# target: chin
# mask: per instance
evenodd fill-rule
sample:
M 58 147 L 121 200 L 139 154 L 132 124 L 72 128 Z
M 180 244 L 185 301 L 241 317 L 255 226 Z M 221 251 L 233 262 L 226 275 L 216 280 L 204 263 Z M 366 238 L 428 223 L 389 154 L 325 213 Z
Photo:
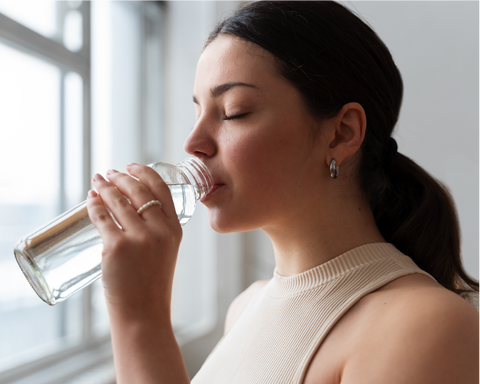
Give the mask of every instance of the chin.
M 215 232 L 223 234 L 237 232 L 239 232 L 231 222 L 230 223 L 226 222 L 226 223 L 219 220 L 215 220 L 210 218 L 210 215 L 209 218 L 209 222 L 210 226 Z
M 238 215 L 230 214 L 231 215 L 220 214 L 216 213 L 209 209 L 208 212 L 208 219 L 210 226 L 215 232 L 223 234 L 229 233 L 240 232 L 244 232 L 259 228 L 256 226 L 254 226 L 248 223 L 243 220 L 238 220 Z M 237 220 L 231 218 L 236 216 Z

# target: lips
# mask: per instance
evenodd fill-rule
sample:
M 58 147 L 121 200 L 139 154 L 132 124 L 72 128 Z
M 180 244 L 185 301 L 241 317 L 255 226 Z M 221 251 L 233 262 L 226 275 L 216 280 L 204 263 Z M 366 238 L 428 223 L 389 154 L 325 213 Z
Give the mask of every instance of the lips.
M 223 189 L 221 188 L 225 186 L 225 184 L 221 182 L 221 181 L 214 177 L 214 184 L 212 188 L 200 201 L 203 203 L 211 198 L 218 190 Z

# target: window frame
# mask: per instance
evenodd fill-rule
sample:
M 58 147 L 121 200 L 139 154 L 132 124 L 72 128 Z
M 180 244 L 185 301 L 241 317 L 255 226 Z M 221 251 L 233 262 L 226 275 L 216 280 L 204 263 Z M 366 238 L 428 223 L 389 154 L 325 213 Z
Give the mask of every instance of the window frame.
M 83 132 L 82 155 L 83 159 L 82 192 L 85 196 L 90 186 L 91 152 L 91 6 L 90 2 L 83 1 L 78 10 L 82 15 L 82 48 L 76 52 L 72 52 L 61 44 L 36 32 L 0 12 L 0 41 L 7 46 L 55 65 L 61 72 L 61 91 L 63 97 L 64 81 L 66 74 L 71 71 L 81 76 L 83 83 Z M 88 287 L 80 293 L 82 302 L 81 340 L 79 344 L 73 346 L 69 346 L 55 353 L 0 371 L 0 382 L 7 383 L 26 379 L 49 383 L 62 382 L 76 374 L 113 359 L 110 343 L 110 335 L 96 336 L 93 331 L 92 316 L 92 288 Z M 64 97 L 60 101 L 60 135 L 64 136 L 65 124 L 64 118 L 65 108 Z M 60 170 L 60 186 L 64 185 L 64 170 Z M 75 364 L 64 364 L 69 360 L 75 357 Z M 61 146 L 61 152 L 64 152 L 64 142 Z
M 90 182 L 91 145 L 90 146 L 91 124 L 91 6 L 90 0 L 84 0 L 78 10 L 82 13 L 82 48 L 77 52 L 72 52 L 59 43 L 34 31 L 0 12 L 0 42 L 14 49 L 28 54 L 55 65 L 61 72 L 61 84 L 63 93 L 65 76 L 69 71 L 74 72 L 81 76 L 83 83 L 83 154 L 83 173 L 82 177 L 83 193 L 87 192 Z M 110 344 L 110 336 L 95 337 L 92 330 L 91 301 L 92 291 L 90 287 L 82 293 L 82 320 L 81 341 L 78 345 L 66 348 L 58 352 L 14 367 L 0 372 L 0 381 L 6 383 L 22 379 L 45 370 L 49 370 L 74 356 L 78 356 L 87 351 L 97 350 L 102 352 L 102 359 L 96 354 L 95 361 L 89 364 L 93 366 L 112 358 L 112 353 L 105 346 Z M 60 113 L 63 118 L 65 111 L 65 105 L 64 98 L 60 98 Z M 60 118 L 60 134 L 64 136 L 65 128 L 65 120 Z M 88 359 L 83 358 L 84 362 L 77 361 L 82 366 L 88 365 Z M 60 174 L 60 178 L 64 177 L 63 169 Z M 63 142 L 60 149 L 63 153 L 64 144 Z M 64 185 L 63 179 L 59 184 Z
M 91 187 L 91 176 L 95 142 L 92 130 L 92 44 L 91 37 L 92 25 L 91 2 L 83 1 L 77 9 L 82 14 L 82 48 L 76 52 L 69 51 L 62 43 L 47 37 L 0 13 L 0 43 L 54 65 L 61 71 L 60 123 L 61 159 L 65 159 L 65 76 L 70 72 L 76 72 L 83 80 L 83 123 L 82 153 L 83 159 L 82 192 L 85 196 Z M 54 342 L 62 343 L 62 348 L 51 354 L 36 358 L 35 351 L 43 347 L 35 347 L 31 353 L 32 358 L 28 359 L 29 352 L 25 353 L 25 363 L 0 367 L 0 383 L 17 383 L 34 382 L 38 384 L 64 384 L 75 378 L 89 376 L 83 381 L 92 384 L 92 377 L 89 372 L 102 371 L 101 378 L 105 383 L 105 371 L 110 380 L 114 381 L 113 356 L 110 333 L 99 335 L 96 331 L 93 322 L 93 285 L 76 294 L 81 296 L 82 317 L 80 342 L 73 344 L 62 338 Z M 153 142 L 158 142 L 163 134 L 158 115 L 152 115 L 153 108 L 159 109 L 158 103 L 152 105 L 152 91 L 163 101 L 163 95 L 154 90 L 147 74 L 153 69 L 151 59 L 152 49 L 145 45 L 149 43 L 148 25 L 152 23 L 160 23 L 163 36 L 164 2 L 147 3 L 143 2 L 125 3 L 127 7 L 136 7 L 141 19 L 140 47 L 141 51 L 141 76 L 140 93 L 142 101 L 138 125 L 141 138 L 140 144 L 145 162 L 158 161 L 158 154 L 163 152 L 163 148 L 152 148 Z M 65 168 L 60 169 L 61 200 L 60 205 L 62 210 L 69 209 L 65 205 Z M 157 54 L 163 55 L 164 42 L 160 40 Z M 154 68 L 161 73 L 159 83 L 163 83 L 163 68 Z M 60 11 L 67 10 L 66 4 Z

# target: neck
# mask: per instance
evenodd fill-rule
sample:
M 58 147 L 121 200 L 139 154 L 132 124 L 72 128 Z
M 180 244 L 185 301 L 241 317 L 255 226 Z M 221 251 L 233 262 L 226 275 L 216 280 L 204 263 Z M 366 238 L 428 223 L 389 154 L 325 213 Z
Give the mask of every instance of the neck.
M 274 226 L 263 228 L 272 241 L 275 255 L 277 273 L 283 276 L 292 276 L 306 271 L 330 260 L 356 247 L 370 243 L 385 242 L 376 225 L 369 205 L 359 199 L 344 196 L 335 200 L 325 199 L 331 203 L 328 207 L 317 205 L 305 204 L 304 209 L 296 209 L 295 216 L 289 216 L 284 223 L 278 223 Z

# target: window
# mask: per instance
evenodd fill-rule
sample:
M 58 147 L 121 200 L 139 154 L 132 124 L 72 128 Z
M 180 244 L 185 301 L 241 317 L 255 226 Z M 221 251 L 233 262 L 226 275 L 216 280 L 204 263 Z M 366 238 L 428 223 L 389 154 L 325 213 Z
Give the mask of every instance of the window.
M 161 159 L 161 39 L 162 13 L 159 4 L 138 2 L 30 1 L 15 2 L 0 0 L 0 157 L 4 173 L 0 181 L 0 379 L 1 383 L 12 383 L 22 380 L 38 383 L 66 383 L 79 372 L 88 372 L 104 363 L 108 365 L 108 375 L 113 376 L 108 320 L 99 281 L 57 306 L 49 307 L 37 297 L 24 278 L 13 257 L 13 246 L 19 238 L 85 199 L 93 172 L 102 172 L 112 167 L 124 169 L 125 164 L 133 161 L 145 163 Z M 86 381 L 93 384 L 95 380 L 91 378 Z

